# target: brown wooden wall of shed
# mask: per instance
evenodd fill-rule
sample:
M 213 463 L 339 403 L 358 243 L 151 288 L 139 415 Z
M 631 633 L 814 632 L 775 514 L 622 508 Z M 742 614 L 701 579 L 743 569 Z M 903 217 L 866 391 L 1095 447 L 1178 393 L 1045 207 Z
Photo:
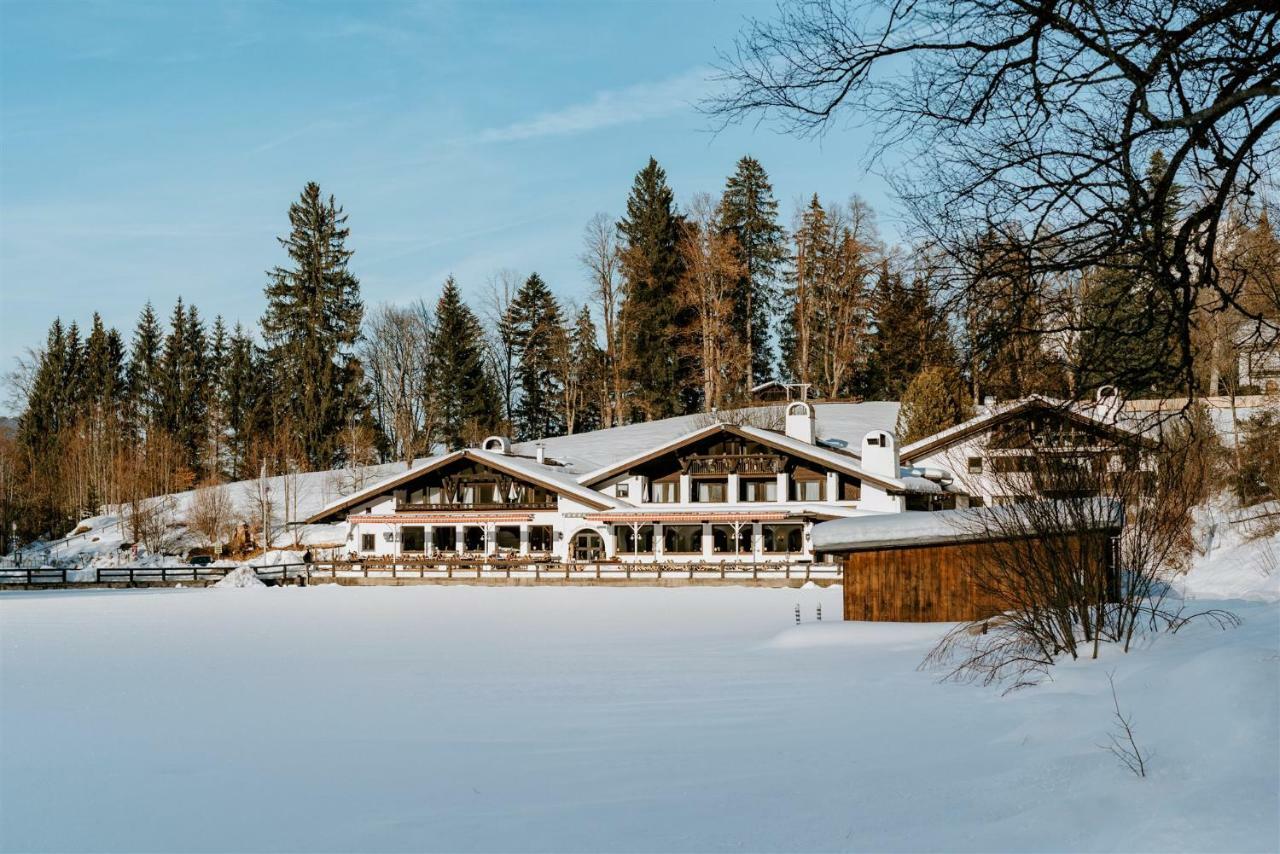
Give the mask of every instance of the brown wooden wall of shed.
M 992 543 L 960 543 L 882 548 L 844 554 L 843 592 L 844 620 L 916 622 L 953 622 L 983 619 L 1008 609 L 1008 603 L 999 596 L 974 584 L 973 573 L 976 562 L 992 560 L 995 553 L 1009 554 L 1009 549 L 993 548 Z M 1106 573 L 1114 590 L 1116 576 L 1112 565 L 1111 532 L 1100 531 L 1073 536 L 1093 540 L 1089 552 L 1100 556 L 1101 565 L 1093 568 Z

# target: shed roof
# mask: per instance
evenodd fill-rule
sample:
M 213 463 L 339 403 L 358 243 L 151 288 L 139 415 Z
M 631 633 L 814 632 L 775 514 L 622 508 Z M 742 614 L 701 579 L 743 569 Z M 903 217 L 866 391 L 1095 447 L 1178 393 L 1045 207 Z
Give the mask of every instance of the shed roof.
M 860 516 L 824 522 L 814 526 L 812 536 L 814 548 L 826 552 L 859 551 L 883 548 L 1013 539 L 1024 536 L 1099 530 L 1119 529 L 1123 523 L 1123 504 L 1117 500 L 1091 498 L 1076 500 L 1053 500 L 1003 506 L 929 512 L 917 511 Z M 1035 505 L 1047 510 L 1046 504 L 1062 504 L 1061 513 L 1036 513 Z

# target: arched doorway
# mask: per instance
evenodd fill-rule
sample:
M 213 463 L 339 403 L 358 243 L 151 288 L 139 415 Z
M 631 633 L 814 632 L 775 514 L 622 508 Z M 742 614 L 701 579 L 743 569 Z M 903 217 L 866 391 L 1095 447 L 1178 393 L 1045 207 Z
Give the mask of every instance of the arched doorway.
M 590 529 L 582 529 L 574 535 L 572 542 L 572 559 L 578 561 L 590 561 L 603 559 L 605 552 L 603 539 L 597 531 Z

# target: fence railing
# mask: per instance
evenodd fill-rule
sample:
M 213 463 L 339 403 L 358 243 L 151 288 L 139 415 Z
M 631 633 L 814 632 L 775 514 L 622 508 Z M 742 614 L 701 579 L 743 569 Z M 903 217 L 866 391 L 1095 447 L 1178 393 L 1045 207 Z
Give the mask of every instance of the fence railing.
M 351 561 L 282 564 L 252 568 L 259 579 L 280 583 L 347 579 L 488 580 L 580 581 L 643 580 L 735 581 L 839 581 L 843 575 L 842 564 L 810 563 L 756 563 L 750 564 L 701 562 L 679 563 L 571 562 L 549 560 L 540 562 L 495 560 L 489 561 L 394 564 Z M 209 583 L 219 580 L 236 567 L 179 566 L 175 567 L 103 567 L 95 569 L 36 567 L 0 568 L 0 585 L 53 585 L 72 586 L 110 583 L 136 585 L 192 583 Z
M 66 585 L 104 583 L 127 583 L 131 584 L 154 583 L 208 582 L 222 579 L 233 567 L 176 566 L 172 567 L 105 567 L 84 569 L 40 567 L 18 567 L 0 568 L 0 584 L 61 584 Z

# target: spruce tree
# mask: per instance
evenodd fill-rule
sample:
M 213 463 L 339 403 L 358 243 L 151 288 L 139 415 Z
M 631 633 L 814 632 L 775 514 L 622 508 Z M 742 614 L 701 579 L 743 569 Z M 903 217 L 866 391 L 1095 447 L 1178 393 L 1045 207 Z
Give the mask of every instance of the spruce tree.
M 532 273 L 523 284 L 513 300 L 510 313 L 513 336 L 518 361 L 514 372 L 519 394 L 515 407 L 515 429 L 520 440 L 538 439 L 563 433 L 564 429 L 558 406 L 561 387 L 556 375 L 556 345 L 558 337 L 563 335 L 559 304 L 546 284 L 537 273 Z
M 363 311 L 358 280 L 347 268 L 352 252 L 345 247 L 349 232 L 346 215 L 331 195 L 325 200 L 318 185 L 311 181 L 289 210 L 290 234 L 278 240 L 290 258 L 290 266 L 271 269 L 265 291 L 268 304 L 262 320 L 263 334 L 274 369 L 287 381 L 279 383 L 277 409 L 294 425 L 305 462 L 315 469 L 331 465 L 339 453 L 339 432 L 363 406 L 363 374 L 354 351 L 360 332 Z
M 122 394 L 123 378 L 123 355 L 118 333 L 113 329 L 109 331 L 104 328 L 99 314 L 95 311 L 92 321 L 91 331 L 85 343 L 84 380 L 85 403 L 93 408 L 101 415 L 115 415 Z
M 566 411 L 571 404 L 574 408 L 572 424 L 566 424 L 567 432 L 576 433 L 592 431 L 601 428 L 603 415 L 602 408 L 609 400 L 609 381 L 606 369 L 605 351 L 599 346 L 597 329 L 588 307 L 584 306 L 580 309 L 573 327 L 570 342 L 571 359 L 567 368 L 573 377 L 574 386 Z
M 653 158 L 636 176 L 627 205 L 626 216 L 616 224 L 623 243 L 622 264 L 625 281 L 625 293 L 620 313 L 632 418 L 657 419 L 680 413 L 687 402 L 682 399 L 682 390 L 687 387 L 687 366 L 682 363 L 675 338 L 680 332 L 675 295 L 683 267 L 678 246 L 682 226 L 665 173 Z
M 268 392 L 262 374 L 265 366 L 249 333 L 237 323 L 228 340 L 225 357 L 218 381 L 219 393 L 227 435 L 226 441 L 231 473 L 239 479 L 254 476 L 251 454 L 255 439 L 270 435 L 271 429 L 268 407 Z
M 194 305 L 187 307 L 179 297 L 170 320 L 170 331 L 165 340 L 160 360 L 161 390 L 159 425 L 175 439 L 183 450 L 185 467 L 200 474 L 203 470 L 201 460 L 207 428 L 207 405 L 210 379 L 206 369 L 206 340 L 204 326 Z
M 129 413 L 133 429 L 140 433 L 157 424 L 160 418 L 161 376 L 160 363 L 163 334 L 151 303 L 147 302 L 140 316 L 133 335 L 126 381 L 128 387 Z
M 956 355 L 946 319 L 934 300 L 924 277 L 917 275 L 908 280 L 899 271 L 891 270 L 887 260 L 881 266 L 873 294 L 874 330 L 870 363 L 860 391 L 864 398 L 899 401 L 911 379 L 927 365 L 956 365 Z
M 758 161 L 748 155 L 739 160 L 735 173 L 727 180 L 720 206 L 721 227 L 735 236 L 737 254 L 744 270 L 743 278 L 734 300 L 734 324 L 743 337 L 748 352 L 746 390 L 773 376 L 773 358 L 771 340 L 772 318 L 778 304 L 778 279 L 786 256 L 785 233 L 777 220 L 778 205 L 766 172 Z
M 434 390 L 440 416 L 442 439 L 452 448 L 459 448 L 477 440 L 496 425 L 501 415 L 501 404 L 497 388 L 486 363 L 482 327 L 477 317 L 463 301 L 455 280 L 449 276 L 436 308 L 436 327 L 430 359 L 431 386 Z

